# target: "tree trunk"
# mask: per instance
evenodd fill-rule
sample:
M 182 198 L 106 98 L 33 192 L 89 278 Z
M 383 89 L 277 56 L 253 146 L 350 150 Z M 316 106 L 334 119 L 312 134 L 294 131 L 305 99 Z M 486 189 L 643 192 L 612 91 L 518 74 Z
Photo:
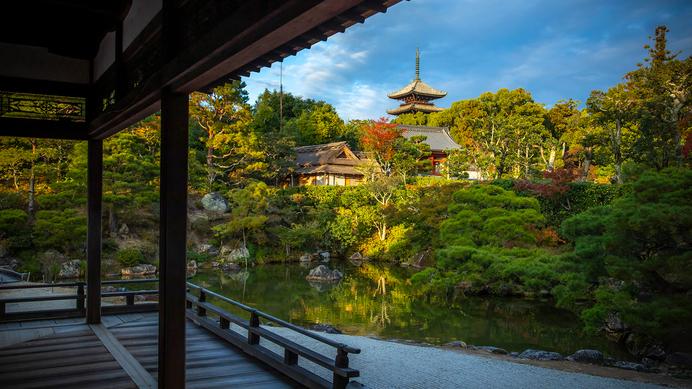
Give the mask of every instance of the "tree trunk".
M 589 171 L 592 159 L 593 159 L 593 148 L 591 147 L 589 148 L 585 148 L 584 151 L 585 159 L 584 157 L 583 168 L 583 174 L 581 178 L 580 179 L 581 182 L 585 182 L 588 178 Z
M 110 233 L 112 236 L 117 234 L 118 232 L 119 218 L 117 214 L 113 209 L 112 206 L 109 210 L 109 225 Z
M 34 209 L 35 187 L 35 173 L 34 169 L 35 163 L 32 158 L 31 165 L 30 176 L 29 199 L 28 210 L 27 215 L 30 220 L 35 220 Z M 35 146 L 34 149 L 35 151 Z

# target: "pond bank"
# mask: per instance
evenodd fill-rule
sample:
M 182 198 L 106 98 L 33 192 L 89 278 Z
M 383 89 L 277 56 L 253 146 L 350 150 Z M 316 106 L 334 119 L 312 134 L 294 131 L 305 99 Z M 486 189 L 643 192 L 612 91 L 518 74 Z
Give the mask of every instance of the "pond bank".
M 349 354 L 350 367 L 360 370 L 361 375 L 356 380 L 372 388 L 453 388 L 457 387 L 472 388 L 518 388 L 547 389 L 560 388 L 650 389 L 663 387 L 692 388 L 692 382 L 663 375 L 642 373 L 615 368 L 567 361 L 539 361 L 514 359 L 510 356 L 492 354 L 485 351 L 458 348 L 426 347 L 376 340 L 358 336 L 319 333 L 328 338 L 361 349 L 361 354 Z M 282 328 L 264 327 L 327 356 L 335 353 L 334 348 Z M 301 365 L 328 379 L 329 374 L 313 365 L 306 363 L 301 359 Z M 262 345 L 272 349 L 272 343 L 262 341 Z

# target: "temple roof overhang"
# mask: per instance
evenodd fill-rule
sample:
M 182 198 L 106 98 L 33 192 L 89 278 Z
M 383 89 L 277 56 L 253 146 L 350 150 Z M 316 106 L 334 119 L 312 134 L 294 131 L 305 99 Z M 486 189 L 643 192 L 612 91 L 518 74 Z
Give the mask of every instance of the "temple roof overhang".
M 418 112 L 431 113 L 436 112 L 440 112 L 444 110 L 444 108 L 437 107 L 431 104 L 422 104 L 412 103 L 410 104 L 405 104 L 393 109 L 387 110 L 386 113 L 393 115 L 398 115 L 407 113 Z
M 430 145 L 430 151 L 443 151 L 453 149 L 463 149 L 460 145 L 455 142 L 450 133 L 448 127 L 430 127 L 426 126 L 404 125 L 398 124 L 397 128 L 405 130 L 402 135 L 408 139 L 414 136 L 427 136 L 426 140 L 422 142 Z
M 446 92 L 442 92 L 429 86 L 423 82 L 419 79 L 414 79 L 412 82 L 403 88 L 397 91 L 387 95 L 389 98 L 396 99 L 401 99 L 409 95 L 414 94 L 426 96 L 431 97 L 434 99 L 445 97 L 447 94 Z

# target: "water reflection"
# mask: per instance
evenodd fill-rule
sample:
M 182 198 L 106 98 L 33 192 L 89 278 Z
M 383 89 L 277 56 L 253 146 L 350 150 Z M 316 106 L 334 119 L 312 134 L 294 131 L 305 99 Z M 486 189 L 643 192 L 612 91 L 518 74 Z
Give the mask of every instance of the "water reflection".
M 629 359 L 627 354 L 603 338 L 585 335 L 581 330 L 581 322 L 571 312 L 555 308 L 552 302 L 519 298 L 507 298 L 491 296 L 475 297 L 454 296 L 450 297 L 420 296 L 406 281 L 414 271 L 390 264 L 366 263 L 356 266 L 347 261 L 332 262 L 330 268 L 336 268 L 344 274 L 344 279 L 334 283 L 310 282 L 305 279 L 309 268 L 317 267 L 320 263 L 258 266 L 232 273 L 201 268 L 191 282 L 300 326 L 318 323 L 332 324 L 346 334 L 361 335 L 372 333 L 383 338 L 392 337 L 417 340 L 437 344 L 460 340 L 479 346 L 493 346 L 520 352 L 529 348 L 560 352 L 564 357 L 584 348 L 596 349 L 619 359 Z M 228 305 L 220 304 L 223 308 L 244 317 L 248 314 Z

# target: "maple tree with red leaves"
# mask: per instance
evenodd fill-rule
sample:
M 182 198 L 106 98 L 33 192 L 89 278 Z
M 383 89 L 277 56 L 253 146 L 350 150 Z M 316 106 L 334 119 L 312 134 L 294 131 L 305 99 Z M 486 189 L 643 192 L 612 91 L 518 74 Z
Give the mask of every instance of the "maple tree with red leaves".
M 372 120 L 366 123 L 361 126 L 361 132 L 363 136 L 360 139 L 361 144 L 365 151 L 369 153 L 380 166 L 383 171 L 388 174 L 391 168 L 392 161 L 395 154 L 398 141 L 403 137 L 404 130 L 397 128 L 396 124 L 389 123 L 389 119 L 383 117 L 376 121 Z
M 571 205 L 567 196 L 565 196 L 570 189 L 569 183 L 575 181 L 580 175 L 576 169 L 559 167 L 552 170 L 543 172 L 543 177 L 552 181 L 549 183 L 533 183 L 529 181 L 515 181 L 514 186 L 514 190 L 524 191 L 550 199 L 555 199 L 559 200 L 564 198 L 565 202 L 561 201 L 561 205 L 567 210 L 571 210 Z

